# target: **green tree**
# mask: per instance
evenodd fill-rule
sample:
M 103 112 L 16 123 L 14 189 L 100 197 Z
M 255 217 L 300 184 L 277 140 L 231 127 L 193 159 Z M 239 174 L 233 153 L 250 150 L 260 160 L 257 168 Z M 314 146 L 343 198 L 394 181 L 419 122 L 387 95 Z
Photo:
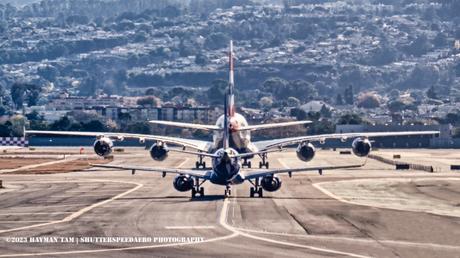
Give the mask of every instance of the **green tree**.
M 207 93 L 208 99 L 211 104 L 221 104 L 224 99 L 225 94 L 227 89 L 228 83 L 227 81 L 218 79 L 220 80 L 215 80 L 212 82 L 212 86 L 208 89 Z
M 364 122 L 362 118 L 357 114 L 346 114 L 342 116 L 341 116 L 338 122 L 338 124 L 352 124 L 354 125 L 361 124 Z

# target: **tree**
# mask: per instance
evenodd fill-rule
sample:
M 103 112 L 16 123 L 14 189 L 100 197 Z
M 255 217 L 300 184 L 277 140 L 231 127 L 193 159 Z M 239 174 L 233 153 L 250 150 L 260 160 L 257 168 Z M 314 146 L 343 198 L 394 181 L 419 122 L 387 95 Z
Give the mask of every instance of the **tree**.
M 432 86 L 427 90 L 426 95 L 427 97 L 433 99 L 438 99 L 436 92 L 434 88 L 434 86 Z
M 344 95 L 344 99 L 346 104 L 351 105 L 353 105 L 354 101 L 353 92 L 353 85 L 350 84 L 345 90 Z
M 38 101 L 41 89 L 38 85 L 30 84 L 18 83 L 16 83 L 12 85 L 11 91 L 11 95 L 13 102 L 15 105 L 16 109 L 22 108 L 25 100 L 29 106 L 33 106 L 36 105 L 37 101 Z
M 363 123 L 363 119 L 357 114 L 346 114 L 342 116 L 341 116 L 338 122 L 338 124 L 353 124 L 358 125 L 356 124 L 361 124 Z
M 286 98 L 291 96 L 293 95 L 288 95 L 289 93 L 288 88 L 289 82 L 281 78 L 277 77 L 272 77 L 270 78 L 269 78 L 264 82 L 262 87 L 264 91 L 268 92 L 280 99 Z
M 376 108 L 380 106 L 380 102 L 379 97 L 375 94 L 371 93 L 367 93 L 359 96 L 357 106 L 363 108 L 369 109 Z
M 6 124 L 0 124 L 0 137 L 11 137 L 12 135 L 11 127 Z
M 263 97 L 259 100 L 259 104 L 263 109 L 267 110 L 272 107 L 273 103 L 273 99 L 269 97 Z
M 336 100 L 336 104 L 339 105 L 343 105 L 344 104 L 343 99 L 341 94 L 339 94 L 341 93 L 337 94 Z
M 294 97 L 289 97 L 287 101 L 288 106 L 293 107 L 298 107 L 300 104 L 300 100 Z
M 83 123 L 82 126 L 82 130 L 86 131 L 95 132 L 102 132 L 107 130 L 106 126 L 101 122 L 98 120 L 93 120 L 87 123 Z
M 50 127 L 51 130 L 61 131 L 65 131 L 69 130 L 72 124 L 71 120 L 66 116 L 63 117 L 56 121 L 51 124 Z
M 208 89 L 207 94 L 210 103 L 213 104 L 218 104 L 222 103 L 223 100 L 225 95 L 228 84 L 228 82 L 224 80 L 218 79 L 220 80 L 215 80 L 212 82 L 212 86 Z
M 332 113 L 330 109 L 324 104 L 323 104 L 321 108 L 320 113 L 322 117 L 331 117 Z
M 307 111 L 306 113 L 303 109 L 297 108 L 293 108 L 292 110 L 291 108 L 290 114 L 291 116 L 295 116 L 298 121 L 302 121 L 307 119 Z
M 159 106 L 161 101 L 157 97 L 153 96 L 145 96 L 147 97 L 139 98 L 137 101 L 137 105 L 146 106 L 157 107 Z

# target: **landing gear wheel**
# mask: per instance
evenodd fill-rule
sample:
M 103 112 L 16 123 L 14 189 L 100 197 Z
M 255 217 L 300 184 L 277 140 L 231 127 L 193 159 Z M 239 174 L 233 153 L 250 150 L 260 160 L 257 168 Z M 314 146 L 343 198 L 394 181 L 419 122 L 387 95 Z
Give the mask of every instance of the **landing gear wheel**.
M 201 187 L 199 192 L 201 197 L 205 196 L 204 195 L 204 189 L 205 188 Z
M 255 192 L 254 187 L 251 187 L 250 190 L 250 197 L 253 198 L 255 194 Z
M 191 194 L 193 199 L 194 198 L 196 197 L 196 193 L 197 193 L 195 189 L 196 188 L 192 188 Z
M 263 197 L 263 190 L 264 189 L 260 188 L 258 190 L 258 197 L 261 198 Z
M 196 165 L 196 169 L 199 169 L 200 166 L 198 160 L 195 165 Z
M 259 168 L 262 168 L 263 167 L 262 162 L 259 162 Z
M 265 166 L 267 170 L 268 168 L 269 170 L 269 162 L 266 162 Z
M 247 167 L 250 168 L 251 168 L 252 164 L 251 161 L 249 161 Z

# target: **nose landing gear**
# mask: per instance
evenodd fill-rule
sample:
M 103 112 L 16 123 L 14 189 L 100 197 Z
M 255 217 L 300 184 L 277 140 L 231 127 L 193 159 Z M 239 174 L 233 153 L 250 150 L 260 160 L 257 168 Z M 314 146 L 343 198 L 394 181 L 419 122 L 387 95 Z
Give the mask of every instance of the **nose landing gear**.
M 227 198 L 231 196 L 231 189 L 230 185 L 227 185 L 224 193 L 224 197 Z
M 252 162 L 247 160 L 249 159 L 245 158 L 243 159 L 242 168 L 251 168 L 252 164 L 250 163 Z
M 264 168 L 269 169 L 269 162 L 267 160 L 267 153 L 264 153 L 260 155 L 262 159 L 261 163 L 260 161 L 259 164 L 259 168 L 261 168 L 266 167 Z
M 191 191 L 192 197 L 193 198 L 195 198 L 198 193 L 201 196 L 199 197 L 204 197 L 204 187 L 201 187 L 201 185 L 207 180 L 205 180 L 200 183 L 199 178 L 196 178 L 195 180 L 195 184 Z
M 206 167 L 206 162 L 203 161 L 204 156 L 200 155 L 199 157 L 199 161 L 196 162 L 196 169 L 201 169 L 199 168 L 205 169 Z
M 263 188 L 259 186 L 259 178 L 257 178 L 254 180 L 254 184 L 250 179 L 249 182 L 255 187 L 251 187 L 250 190 L 250 197 L 253 198 L 254 198 L 256 194 L 257 194 L 259 198 L 262 198 L 263 196 Z

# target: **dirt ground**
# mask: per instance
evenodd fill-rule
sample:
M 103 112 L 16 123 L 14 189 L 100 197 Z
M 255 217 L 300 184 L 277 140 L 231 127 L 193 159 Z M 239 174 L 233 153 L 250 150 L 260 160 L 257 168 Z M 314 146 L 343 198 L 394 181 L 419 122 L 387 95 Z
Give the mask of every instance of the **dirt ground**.
M 13 169 L 25 166 L 32 165 L 40 163 L 44 163 L 49 162 L 54 160 L 52 159 L 46 159 L 30 158 L 26 159 L 22 158 L 0 158 L 0 169 Z
M 84 170 L 90 168 L 92 164 L 105 164 L 111 161 L 110 159 L 87 159 L 83 160 L 70 160 L 66 162 L 55 164 L 42 166 L 23 170 L 19 170 L 11 173 L 14 174 L 46 174 L 63 173 L 74 172 Z

